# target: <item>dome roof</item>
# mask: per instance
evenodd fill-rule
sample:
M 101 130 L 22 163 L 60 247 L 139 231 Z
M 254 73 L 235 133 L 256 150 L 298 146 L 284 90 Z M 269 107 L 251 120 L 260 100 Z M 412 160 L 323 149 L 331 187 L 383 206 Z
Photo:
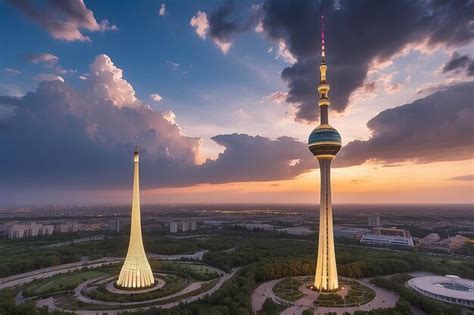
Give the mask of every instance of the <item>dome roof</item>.
M 314 129 L 311 133 L 308 140 L 308 145 L 311 146 L 321 144 L 337 144 L 341 145 L 341 137 L 337 130 L 331 126 L 326 124 L 327 125 L 321 125 Z

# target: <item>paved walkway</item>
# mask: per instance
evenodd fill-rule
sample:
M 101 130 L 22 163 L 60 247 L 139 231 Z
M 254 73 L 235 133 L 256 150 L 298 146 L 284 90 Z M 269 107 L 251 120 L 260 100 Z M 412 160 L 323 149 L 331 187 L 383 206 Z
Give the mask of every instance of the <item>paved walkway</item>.
M 154 278 L 155 282 L 153 286 L 151 287 L 146 288 L 138 290 L 138 289 L 133 290 L 121 289 L 117 288 L 115 285 L 115 281 L 111 281 L 115 278 L 115 276 L 108 279 L 110 282 L 106 284 L 106 290 L 107 290 L 112 293 L 117 294 L 127 295 L 134 294 L 138 294 L 150 292 L 157 290 L 161 288 L 165 285 L 165 281 L 155 276 Z
M 284 315 L 297 315 L 302 313 L 304 309 L 315 308 L 314 314 L 317 315 L 324 314 L 330 312 L 338 314 L 342 314 L 346 312 L 352 313 L 357 310 L 367 311 L 379 308 L 387 308 L 394 307 L 399 298 L 399 297 L 392 292 L 378 287 L 376 287 L 369 283 L 369 279 L 363 279 L 359 281 L 374 290 L 376 293 L 376 297 L 369 303 L 356 307 L 349 307 L 345 308 L 335 307 L 315 307 L 313 304 L 317 297 L 314 291 L 308 289 L 303 285 L 298 289 L 306 295 L 292 303 L 293 305 L 284 310 L 281 314 Z M 254 313 L 262 309 L 263 304 L 266 299 L 270 298 L 277 303 L 281 302 L 281 299 L 276 296 L 273 291 L 273 287 L 284 278 L 281 278 L 263 283 L 255 289 L 252 295 L 252 309 Z

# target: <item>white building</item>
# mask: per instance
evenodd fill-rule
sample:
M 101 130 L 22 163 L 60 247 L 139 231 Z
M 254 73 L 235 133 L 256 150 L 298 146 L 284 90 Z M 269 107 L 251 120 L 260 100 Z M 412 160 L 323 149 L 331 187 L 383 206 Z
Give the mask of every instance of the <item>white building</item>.
M 56 232 L 59 233 L 70 233 L 77 232 L 81 229 L 80 224 L 76 223 L 63 223 L 65 224 L 60 224 L 56 226 Z
M 169 226 L 170 230 L 170 233 L 177 233 L 178 229 L 178 224 L 175 222 L 171 222 Z
M 401 229 L 393 228 L 382 228 L 374 228 L 371 233 L 365 234 L 361 237 L 360 242 L 364 244 L 375 245 L 400 246 L 413 247 L 414 245 L 413 239 L 410 234 L 409 231 Z
M 181 231 L 184 232 L 188 231 L 190 228 L 190 223 L 187 221 L 183 221 L 180 223 L 181 227 Z
M 27 237 L 36 237 L 44 235 L 51 235 L 54 230 L 54 225 L 44 225 L 33 222 L 28 224 L 15 224 L 7 226 L 7 237 L 10 239 L 15 239 Z
M 369 227 L 377 227 L 381 226 L 380 216 L 378 215 L 370 215 L 368 218 L 368 223 Z
M 41 231 L 40 230 L 40 235 L 52 235 L 54 231 L 54 225 L 43 225 Z
M 195 221 L 190 221 L 190 229 L 193 230 L 193 231 L 197 229 L 197 222 Z
M 457 276 L 448 275 L 446 276 L 427 276 L 411 278 L 408 282 L 409 286 L 421 294 L 429 297 L 433 299 L 448 303 L 454 304 L 471 308 L 474 307 L 474 281 L 457 277 Z

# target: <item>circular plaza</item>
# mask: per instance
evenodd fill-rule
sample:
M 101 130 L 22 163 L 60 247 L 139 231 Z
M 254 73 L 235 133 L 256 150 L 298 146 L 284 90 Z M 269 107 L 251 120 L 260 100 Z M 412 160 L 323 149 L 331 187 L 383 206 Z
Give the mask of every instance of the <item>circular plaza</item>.
M 87 267 L 65 272 L 59 272 L 52 275 L 34 279 L 23 285 L 23 289 L 19 292 L 16 299 L 17 303 L 34 302 L 38 308 L 47 307 L 50 312 L 56 310 L 85 315 L 101 313 L 116 314 L 126 311 L 135 311 L 156 308 L 170 308 L 182 303 L 190 303 L 210 295 L 221 287 L 223 283 L 234 275 L 236 271 L 228 273 L 214 267 L 198 262 L 189 262 L 150 260 L 150 264 L 153 271 L 154 285 L 148 288 L 136 289 L 128 289 L 117 286 L 117 272 L 120 267 L 119 261 L 93 267 Z
M 394 307 L 398 299 L 396 295 L 386 290 L 373 286 L 367 279 L 357 280 L 339 277 L 339 289 L 329 292 L 318 292 L 311 289 L 315 277 L 304 276 L 300 277 L 290 277 L 269 281 L 262 284 L 255 290 L 252 296 L 252 303 L 253 311 L 258 312 L 262 307 L 265 300 L 270 299 L 286 308 L 282 314 L 288 314 L 299 313 L 304 310 L 308 310 L 315 314 L 324 314 L 329 312 L 339 314 L 347 312 L 351 313 L 357 310 L 369 311 L 373 309 Z

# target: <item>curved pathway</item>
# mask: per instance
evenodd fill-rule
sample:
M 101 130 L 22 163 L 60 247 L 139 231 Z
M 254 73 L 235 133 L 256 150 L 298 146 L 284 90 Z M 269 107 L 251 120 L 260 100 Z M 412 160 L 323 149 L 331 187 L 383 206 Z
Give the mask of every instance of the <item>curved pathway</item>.
M 230 273 L 225 273 L 213 287 L 206 291 L 196 295 L 188 297 L 176 302 L 171 302 L 166 304 L 132 308 L 128 309 L 122 309 L 118 310 L 113 308 L 106 310 L 69 310 L 60 308 L 54 305 L 54 300 L 47 304 L 51 312 L 54 308 L 55 309 L 67 312 L 73 312 L 78 315 L 93 315 L 106 313 L 109 315 L 117 315 L 119 312 L 144 310 L 152 308 L 159 308 L 166 309 L 174 307 L 182 303 L 189 303 L 200 299 L 208 295 L 211 295 L 222 286 L 224 282 L 231 278 L 241 268 L 237 268 Z M 172 298 L 199 289 L 204 282 L 195 282 L 184 289 L 172 295 L 148 301 L 124 303 L 118 305 L 135 305 L 138 303 L 146 303 L 155 302 Z M 90 300 L 96 302 L 92 304 L 108 305 L 114 302 L 105 302 L 92 300 L 85 297 L 83 298 L 89 299 L 85 302 L 89 304 Z M 80 286 L 75 289 L 74 295 L 77 299 L 76 293 Z M 83 301 L 82 298 L 79 300 Z
M 367 311 L 379 308 L 390 308 L 395 306 L 399 298 L 399 297 L 392 292 L 382 288 L 377 287 L 369 283 L 369 279 L 364 279 L 358 280 L 375 291 L 376 297 L 368 303 L 360 306 L 343 308 L 337 307 L 316 307 L 313 303 L 315 299 L 314 292 L 307 289 L 311 294 L 308 294 L 294 302 L 285 301 L 275 295 L 273 288 L 276 284 L 285 278 L 281 278 L 263 283 L 255 289 L 252 295 L 252 309 L 255 315 L 257 311 L 261 310 L 264 302 L 267 298 L 271 298 L 275 302 L 281 304 L 286 304 L 291 303 L 293 305 L 284 310 L 281 314 L 284 315 L 301 314 L 306 309 L 314 309 L 314 314 L 324 314 L 330 312 L 338 314 L 342 314 L 346 312 L 352 313 L 357 310 Z M 300 289 L 304 294 L 305 291 L 300 287 Z

